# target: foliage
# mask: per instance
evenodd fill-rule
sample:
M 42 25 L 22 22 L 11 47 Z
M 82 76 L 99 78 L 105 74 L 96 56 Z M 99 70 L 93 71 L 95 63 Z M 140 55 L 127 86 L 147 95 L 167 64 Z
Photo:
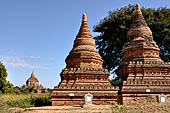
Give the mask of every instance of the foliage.
M 23 94 L 35 93 L 36 92 L 34 87 L 21 87 L 21 88 L 17 86 L 13 87 L 13 93 L 18 94 L 22 93 Z
M 0 96 L 0 100 L 1 100 L 0 104 L 0 108 L 9 107 L 18 107 L 25 108 L 35 106 L 46 106 L 51 105 L 51 96 L 48 94 L 17 94 L 19 95 L 13 94 L 3 94 L 1 95 Z
M 128 110 L 126 106 L 117 104 L 114 104 L 114 106 L 113 104 L 111 108 L 113 113 L 127 113 L 127 109 Z
M 53 90 L 49 88 L 47 88 L 49 94 L 50 93 L 51 94 Z
M 43 94 L 45 95 L 40 95 L 32 97 L 31 100 L 31 104 L 35 106 L 51 106 L 51 96 L 48 94 Z
M 120 86 L 121 80 L 121 78 L 117 77 L 115 79 L 109 80 L 112 85 L 115 86 Z
M 13 88 L 11 87 L 13 86 L 10 82 L 6 80 L 7 74 L 7 72 L 5 67 L 0 61 L 0 92 L 5 93 L 12 92 Z
M 1 105 L 0 106 L 4 106 L 15 107 L 23 107 L 21 108 L 30 107 L 31 106 L 30 102 L 31 103 L 30 97 L 32 96 L 29 94 L 24 94 L 20 95 L 10 94 L 2 94 L 1 96 L 0 94 Z
M 99 24 L 94 26 L 94 32 L 98 32 L 100 34 L 99 35 L 95 37 L 96 44 L 100 54 L 102 57 L 104 61 L 103 66 L 109 70 L 109 71 L 113 71 L 118 64 L 120 63 L 121 59 L 121 51 L 123 46 L 126 41 L 126 36 L 129 28 L 130 28 L 135 12 L 135 6 L 131 5 L 127 6 L 115 11 L 110 11 L 108 16 L 101 20 Z M 165 8 L 151 9 L 150 8 L 146 9 L 142 8 L 141 10 L 145 19 L 153 34 L 153 37 L 159 47 L 161 51 L 160 53 L 160 57 L 165 61 L 170 61 L 170 45 L 169 47 L 170 39 L 170 9 Z

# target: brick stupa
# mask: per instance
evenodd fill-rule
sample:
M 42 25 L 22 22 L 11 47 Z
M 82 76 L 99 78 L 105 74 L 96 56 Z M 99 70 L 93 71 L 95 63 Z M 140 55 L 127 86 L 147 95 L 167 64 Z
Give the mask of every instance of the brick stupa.
M 63 69 L 60 75 L 61 77 L 61 81 L 58 86 L 54 87 L 54 89 L 51 95 L 52 97 L 52 104 L 53 106 L 70 105 L 84 105 L 85 103 L 85 95 L 88 94 L 94 95 L 93 96 L 92 104 L 99 105 L 110 104 L 114 102 L 112 101 L 117 101 L 117 93 L 118 89 L 112 86 L 109 81 L 108 79 L 109 75 L 108 71 L 102 67 L 103 61 L 101 57 L 97 51 L 95 45 L 95 41 L 92 36 L 90 32 L 88 27 L 86 14 L 83 14 L 82 19 L 82 23 L 79 32 L 74 41 L 73 49 L 70 52 L 65 61 L 66 61 L 66 68 Z
M 120 64 L 117 72 L 118 76 L 122 79 L 121 88 L 120 86 L 122 101 L 122 103 L 134 103 L 147 102 L 149 98 L 154 101 L 157 101 L 158 94 L 159 95 L 163 93 L 169 98 L 170 94 L 170 62 L 166 62 L 162 61 L 160 57 L 159 58 L 160 50 L 157 45 L 153 39 L 152 33 L 145 20 L 140 9 L 140 7 L 138 3 L 136 6 L 136 13 L 134 17 L 132 25 L 127 34 L 127 41 L 124 46 L 122 52 L 122 60 Z

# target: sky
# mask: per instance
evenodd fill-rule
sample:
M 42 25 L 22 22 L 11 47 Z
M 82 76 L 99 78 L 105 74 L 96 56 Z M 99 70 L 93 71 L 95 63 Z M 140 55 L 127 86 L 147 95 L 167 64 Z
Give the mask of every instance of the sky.
M 47 88 L 52 88 L 57 85 L 60 81 L 60 74 L 63 68 L 65 68 L 65 59 L 69 53 L 72 48 L 74 40 L 79 30 L 81 23 L 81 18 L 83 13 L 86 13 L 90 30 L 94 38 L 98 34 L 93 32 L 93 26 L 99 23 L 101 19 L 107 16 L 109 11 L 116 10 L 129 4 L 135 5 L 137 3 L 146 8 L 152 8 L 165 7 L 170 8 L 170 0 L 0 0 L 0 60 L 5 66 L 7 70 L 8 75 L 7 79 L 15 86 L 21 86 L 25 84 L 27 79 L 31 76 L 32 70 L 38 79 L 40 84 Z

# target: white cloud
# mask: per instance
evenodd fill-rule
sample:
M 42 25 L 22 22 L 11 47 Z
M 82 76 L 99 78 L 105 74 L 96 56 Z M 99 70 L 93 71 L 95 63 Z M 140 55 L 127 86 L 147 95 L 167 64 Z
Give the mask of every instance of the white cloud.
M 0 56 L 0 61 L 2 62 L 6 65 L 10 67 L 20 67 L 25 68 L 40 69 L 47 69 L 47 65 L 38 65 L 32 64 L 26 61 L 23 57 L 11 56 Z M 40 58 L 38 57 L 30 56 L 32 57 L 28 56 L 31 58 Z
M 41 57 L 37 56 L 24 56 L 27 58 L 35 59 L 39 59 Z

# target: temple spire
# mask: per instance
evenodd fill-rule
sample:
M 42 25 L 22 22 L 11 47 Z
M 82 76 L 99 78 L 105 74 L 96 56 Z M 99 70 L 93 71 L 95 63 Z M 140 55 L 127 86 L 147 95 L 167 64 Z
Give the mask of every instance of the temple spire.
M 32 71 L 31 77 L 34 78 L 35 78 L 34 71 Z

